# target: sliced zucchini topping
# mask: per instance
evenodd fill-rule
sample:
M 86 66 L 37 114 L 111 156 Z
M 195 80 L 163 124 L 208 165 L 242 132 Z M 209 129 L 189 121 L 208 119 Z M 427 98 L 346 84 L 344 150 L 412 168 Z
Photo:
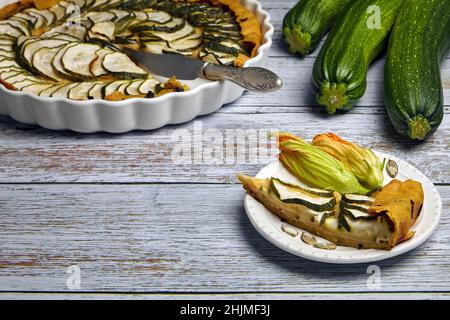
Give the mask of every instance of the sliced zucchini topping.
M 36 51 L 33 55 L 31 64 L 36 71 L 43 76 L 51 80 L 57 81 L 65 79 L 59 75 L 52 65 L 53 60 L 56 55 L 61 48 L 62 47 L 50 48 L 46 47 L 42 47 Z
M 302 205 L 314 211 L 319 212 L 323 212 L 332 211 L 336 204 L 336 199 L 333 194 L 326 191 L 320 193 L 297 186 L 292 185 L 275 178 L 271 178 L 271 189 L 282 202 L 287 203 Z
M 64 52 L 61 58 L 61 62 L 63 67 L 66 72 L 72 75 L 72 76 L 81 80 L 85 80 L 90 79 L 94 77 L 90 69 L 90 65 L 97 57 L 96 52 L 101 48 L 97 45 L 93 44 L 80 43 L 70 47 Z
M 354 194 L 344 194 L 341 200 L 349 204 L 358 204 L 370 206 L 374 201 L 374 198 L 369 196 Z
M 115 53 L 110 53 L 104 56 L 103 62 L 103 66 L 105 70 L 106 70 L 110 73 L 122 78 L 142 78 L 147 76 L 148 74 L 146 71 L 139 67 L 126 55 L 122 53 L 118 52 L 113 52 Z

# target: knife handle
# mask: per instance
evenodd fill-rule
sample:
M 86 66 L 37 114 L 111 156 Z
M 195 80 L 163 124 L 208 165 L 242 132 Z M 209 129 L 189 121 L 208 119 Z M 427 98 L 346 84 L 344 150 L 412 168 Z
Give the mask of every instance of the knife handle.
M 223 66 L 210 63 L 206 63 L 203 68 L 202 72 L 203 77 L 209 80 L 228 80 L 233 82 L 248 90 L 263 92 L 272 92 L 281 89 L 283 83 L 280 77 L 273 72 L 264 68 L 256 67 L 240 68 L 228 66 Z

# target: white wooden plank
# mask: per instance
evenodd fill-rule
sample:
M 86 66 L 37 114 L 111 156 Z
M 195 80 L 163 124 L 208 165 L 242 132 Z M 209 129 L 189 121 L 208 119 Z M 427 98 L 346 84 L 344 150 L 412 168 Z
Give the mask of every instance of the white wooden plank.
M 236 172 L 256 173 L 266 164 L 272 162 L 275 158 L 274 152 L 262 154 L 253 161 L 238 161 L 238 155 L 256 151 L 259 147 L 253 143 L 250 148 L 248 141 L 237 141 L 233 144 L 218 140 L 214 142 L 211 137 L 204 134 L 209 129 L 215 129 L 226 139 L 228 130 L 260 130 L 263 137 L 268 132 L 275 130 L 290 131 L 310 140 L 316 134 L 329 131 L 334 132 L 350 140 L 400 157 L 416 166 L 436 183 L 449 183 L 450 169 L 448 165 L 448 152 L 450 141 L 450 118 L 446 118 L 437 133 L 425 143 L 414 143 L 395 134 L 385 114 L 359 114 L 355 111 L 331 118 L 325 115 L 312 112 L 239 114 L 217 113 L 210 116 L 199 118 L 200 122 L 193 122 L 179 126 L 168 127 L 152 132 L 135 132 L 123 135 L 110 135 L 106 134 L 84 135 L 67 132 L 56 132 L 40 129 L 30 131 L 16 130 L 17 124 L 9 122 L 0 122 L 0 183 L 55 182 L 140 182 L 227 183 L 234 180 Z M 204 139 L 203 146 L 221 147 L 225 144 L 224 151 L 231 152 L 232 157 L 227 157 L 228 162 L 221 161 L 217 164 L 190 161 L 184 164 L 178 164 L 173 161 L 177 145 L 187 148 L 192 148 L 195 140 Z M 196 125 L 205 136 L 196 134 Z M 180 143 L 179 133 L 186 139 Z M 175 131 L 182 128 L 189 131 Z M 200 151 L 198 159 L 203 155 Z
M 273 246 L 253 229 L 243 210 L 244 191 L 236 185 L 38 185 L 30 186 L 0 185 L 0 291 L 67 291 L 67 267 L 77 264 L 81 270 L 81 291 L 150 292 L 154 293 L 245 292 L 261 293 L 268 292 L 374 292 L 447 291 L 450 287 L 450 260 L 448 254 L 450 247 L 450 187 L 439 187 L 444 203 L 445 211 L 439 228 L 429 241 L 417 249 L 401 256 L 377 263 L 381 269 L 381 287 L 375 290 L 367 287 L 367 264 L 355 265 L 329 265 L 298 258 Z

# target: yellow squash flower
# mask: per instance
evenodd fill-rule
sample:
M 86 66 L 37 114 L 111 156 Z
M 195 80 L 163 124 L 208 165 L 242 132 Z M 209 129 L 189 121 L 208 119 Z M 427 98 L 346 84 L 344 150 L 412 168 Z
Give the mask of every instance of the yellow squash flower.
M 288 133 L 279 133 L 275 135 L 278 139 L 280 152 L 279 159 L 287 170 L 303 182 L 328 190 L 336 191 L 342 194 L 348 193 L 367 194 L 370 190 L 362 186 L 354 174 L 344 166 L 344 164 L 320 149 L 295 136 Z
M 317 135 L 313 140 L 312 144 L 341 162 L 353 173 L 361 184 L 368 189 L 373 190 L 383 185 L 384 178 L 383 173 L 383 165 L 380 160 L 370 149 L 361 147 L 353 143 L 344 140 L 332 133 L 330 133 Z

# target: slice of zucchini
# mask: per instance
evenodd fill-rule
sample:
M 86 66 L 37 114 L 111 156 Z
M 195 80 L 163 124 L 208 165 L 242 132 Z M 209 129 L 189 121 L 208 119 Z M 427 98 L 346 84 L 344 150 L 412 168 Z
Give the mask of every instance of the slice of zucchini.
M 109 9 L 114 8 L 119 4 L 125 0 L 109 0 L 108 2 L 103 4 L 101 8 L 102 9 Z
M 150 42 L 143 42 L 141 45 L 143 51 L 151 52 L 149 53 L 161 54 L 166 50 L 170 50 L 170 47 L 169 47 L 167 42 L 165 41 L 154 41 Z
M 52 93 L 58 89 L 59 88 L 65 85 L 66 84 L 55 84 L 45 89 L 40 92 L 39 91 L 39 96 L 48 97 L 50 97 Z
M 131 78 L 143 78 L 148 76 L 148 73 L 144 70 L 136 65 L 128 56 L 122 53 L 118 52 L 114 52 L 106 55 L 103 60 L 103 67 L 110 73 L 122 78 L 130 79 Z
M 128 81 L 119 86 L 116 91 L 121 93 L 126 94 L 126 89 L 133 81 L 137 81 L 135 80 L 130 80 L 132 81 Z
M 94 24 L 101 22 L 108 21 L 113 21 L 113 18 L 114 20 L 116 16 L 112 12 L 108 11 L 104 11 L 100 12 L 90 12 L 87 14 L 86 14 L 84 18 L 88 19 L 90 21 Z
M 103 6 L 107 4 L 110 0 L 95 0 L 91 6 L 91 9 L 94 11 L 98 11 L 96 10 L 102 9 Z
M 89 30 L 86 35 L 86 40 L 87 38 L 88 42 L 94 43 L 98 43 L 99 44 L 103 42 L 108 42 L 112 41 L 108 38 L 100 34 L 98 34 Z
M 189 36 L 179 39 L 175 41 L 170 41 L 169 43 L 169 47 L 173 49 L 181 52 L 194 50 L 198 48 L 202 45 L 203 42 L 202 37 L 200 34 L 193 34 Z
M 133 32 L 148 31 L 148 30 L 165 32 L 170 33 L 172 33 L 182 29 L 185 25 L 185 20 L 182 18 L 175 18 L 169 22 L 165 24 L 161 24 L 156 22 L 150 21 L 145 21 L 136 25 L 131 27 L 130 30 Z
M 126 17 L 128 17 L 132 16 L 132 13 L 130 11 L 115 9 L 113 9 L 109 11 L 115 15 L 115 17 L 113 21 L 116 22 Z
M 19 29 L 25 35 L 30 36 L 31 33 L 30 30 L 31 29 L 27 21 L 19 20 L 14 20 L 8 19 L 10 20 L 1 21 L 11 25 L 12 26 Z
M 40 79 L 35 77 L 27 72 L 23 72 L 12 75 L 4 78 L 2 79 L 11 84 L 14 84 L 26 80 L 38 82 L 42 80 Z
M 27 72 L 21 69 L 13 69 L 5 72 L 2 72 L 1 77 L 3 78 L 1 79 L 8 82 L 9 83 L 13 83 L 10 81 L 8 81 L 12 78 L 18 75 L 21 75 L 26 73 Z
M 28 42 L 23 45 L 23 48 L 21 54 L 21 58 L 22 60 L 30 70 L 35 71 L 36 71 L 33 64 L 32 59 L 36 51 L 43 47 L 49 48 L 53 48 L 60 47 L 66 44 L 67 44 L 67 42 L 63 40 L 59 40 L 43 39 L 44 40 L 32 41 Z
M 63 40 L 69 42 L 81 41 L 80 40 L 80 39 L 73 35 L 72 35 L 65 33 L 61 33 L 57 32 L 59 33 L 53 33 L 46 36 L 46 38 L 54 40 Z
M 97 83 L 89 90 L 88 95 L 88 99 L 103 99 L 102 90 L 105 86 L 108 83 L 106 82 L 99 82 L 101 83 Z
M 284 182 L 278 179 L 272 178 L 271 181 L 271 190 L 281 201 L 285 203 L 296 204 L 304 206 L 314 211 L 319 212 L 332 211 L 336 203 L 336 199 L 333 194 L 333 196 L 322 196 L 306 191 L 307 189 L 292 185 Z M 322 194 L 329 194 L 325 189 Z
M 67 73 L 62 64 L 62 57 L 66 50 L 71 47 L 77 45 L 77 43 L 68 43 L 68 44 L 60 48 L 59 49 L 54 58 L 52 62 L 52 65 L 57 74 L 65 78 L 72 80 L 72 76 L 68 73 Z
M 99 77 L 103 75 L 107 75 L 108 71 L 103 67 L 103 63 L 104 57 L 108 54 L 115 52 L 111 50 L 106 48 L 100 48 L 96 53 L 96 58 L 91 62 L 90 67 L 91 72 L 94 76 Z
M 139 90 L 139 89 L 144 82 L 145 80 L 135 80 L 131 82 L 130 83 L 127 87 L 126 86 L 125 92 L 127 95 L 131 95 L 133 96 L 137 95 L 141 95 L 141 93 Z
M 151 31 L 153 35 L 167 41 L 173 41 L 181 39 L 189 36 L 193 34 L 194 32 L 194 28 L 191 24 L 186 24 L 182 29 L 175 32 L 171 32 Z
M 160 84 L 160 82 L 154 79 L 150 78 L 151 79 L 147 79 L 140 85 L 139 89 L 138 89 L 141 95 L 146 95 L 150 92 L 155 93 L 155 86 L 159 84 Z
M 146 17 L 141 20 L 145 20 L 158 23 L 161 24 L 165 24 L 169 23 L 173 19 L 171 15 L 169 13 L 162 11 L 147 11 L 146 13 L 145 11 Z
M 29 20 L 19 17 L 13 16 L 8 19 L 9 21 L 14 20 L 19 22 L 23 24 L 26 24 L 30 30 L 34 29 L 34 23 L 33 19 L 27 19 Z
M 24 88 L 20 89 L 21 91 L 36 95 L 39 95 L 40 92 L 48 88 L 54 85 L 49 83 L 43 83 L 39 82 L 37 83 L 32 83 L 23 87 Z
M 49 10 L 53 12 L 55 16 L 55 23 L 61 22 L 67 15 L 67 7 L 63 6 L 62 3 L 62 2 L 66 2 L 64 1 L 60 2 L 58 4 L 51 8 Z
M 54 12 L 50 10 L 39 10 L 39 13 L 45 18 L 46 22 L 46 26 L 51 26 L 55 24 L 56 22 L 56 16 Z
M 25 71 L 24 69 L 13 66 L 3 66 L 5 67 L 0 67 L 0 77 L 4 74 L 8 72 L 17 71 L 17 72 L 20 71 Z
M 13 84 L 13 85 L 17 90 L 22 91 L 23 89 L 24 88 L 35 84 L 40 82 L 30 79 L 23 79 L 25 80 L 18 81 Z
M 199 56 L 201 60 L 221 65 L 227 65 L 231 64 L 235 61 L 236 57 L 231 55 L 225 55 L 217 53 L 210 51 L 205 50 L 201 52 L 200 56 Z
M 80 43 L 73 46 L 68 47 L 63 54 L 61 58 L 61 62 L 63 67 L 66 72 L 76 78 L 78 78 L 83 81 L 93 78 L 94 76 L 91 72 L 90 68 L 90 64 L 97 58 L 96 52 L 100 49 L 100 46 L 94 44 Z
M 129 82 L 129 80 L 118 80 L 109 83 L 102 88 L 102 96 L 103 98 L 108 96 L 115 92 L 124 84 L 130 83 Z
M 34 29 L 38 29 L 51 24 L 52 21 L 48 22 L 45 16 L 38 10 L 34 8 L 29 8 L 31 9 L 28 9 L 21 13 L 23 13 L 26 17 L 26 15 L 30 17 L 28 21 L 32 22 L 33 26 Z
M 114 22 L 110 21 L 104 21 L 94 24 L 89 30 L 95 34 L 102 36 L 106 38 L 106 40 L 113 40 L 114 38 L 115 30 L 115 26 Z
M 16 55 L 14 51 L 8 50 L 6 49 L 8 48 L 0 48 L 0 57 L 4 57 L 8 58 L 15 59 Z M 4 50 L 5 49 L 7 50 Z
M 6 21 L 0 21 L 0 34 L 7 34 L 16 37 L 18 37 L 25 34 L 20 30 L 21 29 L 15 27 L 10 24 L 6 23 Z
M 22 12 L 17 13 L 10 18 L 12 18 L 21 19 L 27 21 L 29 25 L 30 24 L 34 26 L 37 24 L 39 24 L 38 20 L 45 20 L 43 16 L 44 15 L 39 14 L 39 17 L 37 17 L 32 14 L 26 10 L 20 11 Z M 44 23 L 45 22 L 41 22 L 43 26 Z
M 355 210 L 367 213 L 369 212 L 370 205 L 354 204 L 349 204 L 345 202 L 342 202 L 341 204 L 344 208 L 349 209 Z
M 68 0 L 78 6 L 80 9 L 84 9 L 88 7 L 89 7 L 92 2 L 91 0 Z
M 16 42 L 15 40 L 10 38 L 6 38 L 0 37 L 0 44 L 3 48 L 3 45 L 14 46 Z
M 37 50 L 34 54 L 32 58 L 32 65 L 34 69 L 41 75 L 51 80 L 56 81 L 64 80 L 63 79 L 52 66 L 52 62 L 58 52 L 62 48 L 61 47 L 52 48 L 44 47 Z
M 374 216 L 369 215 L 367 212 L 360 210 L 356 209 L 358 208 L 353 208 L 341 207 L 341 211 L 340 215 L 343 215 L 351 219 L 352 220 L 364 219 L 367 220 L 376 220 L 376 217 Z
M 38 38 L 25 36 L 23 35 L 18 37 L 17 37 L 16 41 L 17 53 L 19 53 L 19 52 L 22 48 L 25 43 L 31 41 L 37 41 L 40 39 Z
M 118 20 L 115 21 L 115 29 L 117 34 L 121 34 L 123 32 L 135 22 L 139 22 L 138 21 L 134 12 L 130 12 L 128 16 L 123 17 Z
M 0 59 L 0 68 L 9 67 L 9 68 L 13 67 L 20 68 L 20 65 L 14 60 L 7 58 L 2 58 L 4 59 Z
M 145 11 L 133 11 L 133 13 L 135 17 L 135 22 L 138 23 L 147 20 L 149 20 L 147 14 L 148 13 L 144 10 Z M 169 22 L 172 17 L 172 16 L 166 13 L 169 18 L 169 20 L 161 22 L 159 23 L 164 23 Z M 154 21 L 157 22 L 159 21 Z
M 226 54 L 237 56 L 240 53 L 246 54 L 239 46 L 231 42 L 224 42 L 218 43 L 220 42 L 205 41 L 205 48 L 206 48 L 214 52 L 220 52 Z
M 69 91 L 73 88 L 79 84 L 80 83 L 72 82 L 74 83 L 69 83 L 64 85 L 60 87 L 56 90 L 52 92 L 50 96 L 53 97 L 65 98 L 69 98 Z
M 368 205 L 368 206 L 372 205 L 375 199 L 372 197 L 363 195 L 351 194 L 344 194 L 341 200 L 349 204 L 353 204 Z
M 82 41 L 86 38 L 85 37 L 87 30 L 86 26 L 85 26 L 81 24 L 76 26 L 66 25 L 68 24 L 63 24 L 61 25 L 51 29 L 50 31 L 44 34 L 44 37 L 49 38 L 51 38 L 52 35 L 57 34 L 61 34 L 70 35 Z
M 92 90 L 94 86 L 98 84 L 98 82 L 83 82 L 79 83 L 74 87 L 69 90 L 68 98 L 75 100 L 85 100 L 89 99 L 89 94 L 90 90 Z

